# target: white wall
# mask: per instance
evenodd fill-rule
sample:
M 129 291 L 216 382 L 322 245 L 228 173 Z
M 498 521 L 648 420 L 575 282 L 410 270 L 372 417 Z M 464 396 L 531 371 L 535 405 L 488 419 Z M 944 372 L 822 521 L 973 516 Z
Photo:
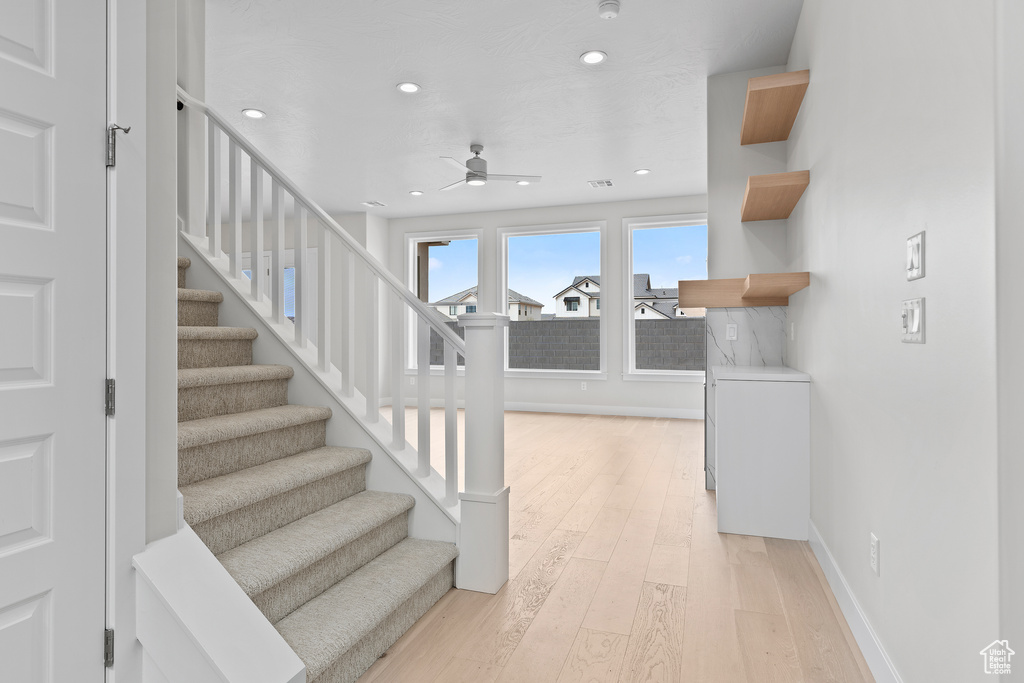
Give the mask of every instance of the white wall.
M 1019 40 L 1024 30 L 1024 5 L 1017 0 L 1000 0 L 997 4 L 997 134 L 996 138 L 997 170 L 996 242 L 997 275 L 996 318 L 997 325 L 999 466 L 1001 611 L 1000 637 L 1009 639 L 1021 658 L 1024 654 L 1018 644 L 1024 643 L 1024 524 L 1024 461 L 1020 455 L 1024 440 L 1024 369 L 1024 357 L 1019 353 L 1020 341 L 1024 336 L 1024 310 L 1017 295 L 1019 284 L 1019 257 L 1024 251 L 1024 193 L 1020 192 L 1024 184 L 1024 129 L 1020 125 L 1020 114 L 1024 109 L 1024 41 Z M 1024 664 L 1016 663 L 1015 680 L 1024 680 Z
M 177 529 L 177 422 L 176 249 L 177 181 L 176 108 L 176 10 L 174 4 L 147 0 L 146 127 L 135 133 L 145 135 L 146 251 L 146 446 L 146 501 L 147 541 L 153 541 L 175 533 Z
M 740 146 L 740 130 L 748 78 L 782 72 L 782 66 L 751 71 L 714 76 L 708 78 L 708 279 L 745 277 L 751 273 L 781 272 L 785 270 L 786 257 L 786 221 L 740 222 L 740 212 L 748 175 L 786 172 L 786 150 L 784 142 L 756 145 Z
M 796 325 L 796 338 L 789 348 L 791 364 L 812 376 L 812 518 L 903 681 L 985 681 L 979 650 L 999 636 L 997 530 L 994 170 L 993 0 L 862 0 L 853 3 L 806 0 L 792 49 L 788 70 L 810 69 L 810 85 L 789 144 L 788 170 L 811 169 L 811 184 L 789 222 L 787 270 L 810 270 L 811 287 L 790 299 L 789 316 Z M 926 345 L 900 343 L 900 301 L 926 296 Z M 926 229 L 926 278 L 907 283 L 903 267 L 906 237 Z M 873 531 L 881 541 L 880 577 L 869 567 L 869 534 Z
M 705 212 L 706 197 L 696 196 L 633 201 L 398 219 L 391 219 L 390 264 L 393 272 L 401 276 L 404 272 L 404 251 L 407 236 L 430 231 L 483 228 L 484 234 L 478 245 L 484 253 L 485 268 L 480 281 L 480 302 L 493 301 L 497 287 L 497 228 L 603 220 L 607 222 L 607 233 L 602 246 L 608 250 L 607 269 L 602 274 L 602 318 L 609 327 L 607 338 L 607 378 L 599 380 L 588 379 L 586 392 L 578 379 L 534 379 L 506 378 L 505 397 L 507 408 L 521 408 L 532 405 L 553 410 L 575 410 L 621 414 L 673 415 L 700 418 L 703 414 L 702 382 L 623 381 L 623 361 L 622 306 L 631 303 L 622 301 L 621 288 L 608 286 L 608 282 L 619 282 L 623 276 L 622 261 L 622 218 Z

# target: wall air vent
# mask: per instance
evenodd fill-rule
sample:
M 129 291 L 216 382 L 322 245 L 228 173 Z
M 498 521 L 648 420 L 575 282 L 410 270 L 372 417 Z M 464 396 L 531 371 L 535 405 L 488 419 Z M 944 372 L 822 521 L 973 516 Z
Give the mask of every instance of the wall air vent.
M 375 201 L 370 201 L 362 202 L 362 205 L 369 207 L 375 208 L 379 208 L 387 206 L 383 202 Z
M 589 185 L 593 188 L 612 187 L 613 184 L 611 179 L 604 179 L 600 180 L 594 180 L 588 181 Z

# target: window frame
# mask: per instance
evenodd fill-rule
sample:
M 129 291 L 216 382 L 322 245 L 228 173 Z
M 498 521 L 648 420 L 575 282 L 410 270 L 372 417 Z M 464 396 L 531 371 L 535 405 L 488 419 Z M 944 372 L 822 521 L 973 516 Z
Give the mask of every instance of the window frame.
M 600 255 L 599 259 L 600 277 L 607 277 L 610 272 L 609 266 L 608 233 L 607 221 L 603 220 L 502 227 L 497 229 L 497 253 L 498 295 L 500 301 L 507 301 L 508 293 L 508 269 L 509 237 L 552 235 L 591 232 L 599 233 Z M 508 338 L 508 329 L 505 333 L 504 356 L 505 378 L 539 379 L 578 379 L 590 381 L 607 379 L 607 324 L 603 317 L 599 317 L 599 370 L 563 370 L 513 369 L 509 368 Z
M 484 228 L 475 228 L 433 230 L 405 233 L 403 273 L 405 285 L 411 292 L 415 292 L 416 274 L 416 257 L 417 245 L 422 242 L 430 242 L 450 240 L 466 240 L 475 239 L 477 243 L 477 287 L 484 274 L 485 259 L 484 252 Z M 415 349 L 416 343 L 416 330 L 412 320 L 414 313 L 410 310 L 406 321 L 405 338 L 406 336 L 404 370 L 406 375 L 415 375 L 418 371 Z M 439 365 L 431 365 L 430 375 L 444 375 L 444 367 Z M 457 369 L 457 376 L 464 376 L 465 368 L 461 364 Z
M 633 231 L 638 230 L 708 225 L 707 212 L 695 213 L 640 217 L 627 217 L 622 219 L 622 256 L 621 271 L 624 275 L 621 292 L 623 297 L 622 315 L 623 345 L 623 365 L 622 380 L 627 381 L 650 381 L 705 382 L 705 371 L 683 370 L 653 370 L 635 369 L 636 351 L 636 338 L 634 320 L 633 277 Z

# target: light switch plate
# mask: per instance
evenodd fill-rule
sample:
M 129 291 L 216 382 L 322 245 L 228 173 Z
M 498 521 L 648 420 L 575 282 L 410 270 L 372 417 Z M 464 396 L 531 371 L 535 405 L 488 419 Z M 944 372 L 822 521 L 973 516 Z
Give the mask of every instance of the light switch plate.
M 925 277 L 925 232 L 923 231 L 907 239 L 906 270 L 907 281 L 919 279 Z
M 916 299 L 906 300 L 902 302 L 902 341 L 905 343 L 925 343 L 925 301 L 924 297 Z
M 738 325 L 735 323 L 728 323 L 726 326 L 726 341 L 736 341 L 738 338 Z

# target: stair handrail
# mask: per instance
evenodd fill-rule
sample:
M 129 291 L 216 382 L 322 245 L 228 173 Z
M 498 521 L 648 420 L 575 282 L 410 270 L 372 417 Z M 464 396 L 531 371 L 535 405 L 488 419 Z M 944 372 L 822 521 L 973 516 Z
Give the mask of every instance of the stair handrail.
M 204 102 L 192 96 L 180 86 L 176 86 L 178 99 L 186 106 L 202 113 L 217 124 L 224 134 L 253 159 L 299 203 L 315 216 L 340 239 L 354 254 L 358 256 L 377 277 L 391 288 L 394 293 L 403 299 L 429 327 L 457 350 L 461 355 L 465 356 L 465 342 L 446 325 L 439 324 L 433 310 L 412 293 L 409 289 L 314 201 L 301 191 L 297 185 L 226 120 Z

